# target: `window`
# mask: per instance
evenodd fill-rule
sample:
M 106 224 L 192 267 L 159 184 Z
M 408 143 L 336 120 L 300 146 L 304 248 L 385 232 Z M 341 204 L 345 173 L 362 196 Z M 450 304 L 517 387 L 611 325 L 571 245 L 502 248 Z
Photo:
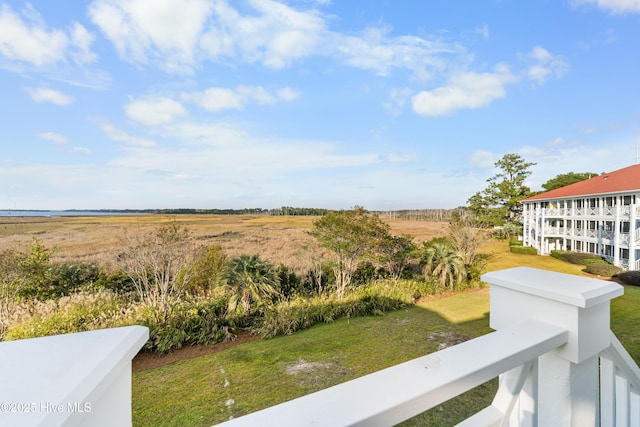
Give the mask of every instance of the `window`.
M 589 200 L 589 207 L 593 208 L 597 207 L 597 200 L 596 198 L 592 198 L 590 199 Z
M 621 247 L 620 252 L 620 258 L 627 260 L 628 260 L 629 256 L 629 249 L 622 249 Z
M 630 222 L 626 221 L 620 223 L 620 232 L 623 233 L 629 233 L 630 231 Z

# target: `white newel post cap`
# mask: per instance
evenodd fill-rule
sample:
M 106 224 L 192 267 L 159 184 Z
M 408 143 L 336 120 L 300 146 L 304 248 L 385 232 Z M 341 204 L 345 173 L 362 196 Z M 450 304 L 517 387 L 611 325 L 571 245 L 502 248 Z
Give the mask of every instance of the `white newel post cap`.
M 497 330 L 530 319 L 535 319 L 556 325 L 567 329 L 569 333 L 568 343 L 556 350 L 558 355 L 574 363 L 580 363 L 610 346 L 610 300 L 624 294 L 623 287 L 613 282 L 525 267 L 518 267 L 510 269 L 487 273 L 482 276 L 482 280 L 491 284 L 490 293 L 490 326 Z

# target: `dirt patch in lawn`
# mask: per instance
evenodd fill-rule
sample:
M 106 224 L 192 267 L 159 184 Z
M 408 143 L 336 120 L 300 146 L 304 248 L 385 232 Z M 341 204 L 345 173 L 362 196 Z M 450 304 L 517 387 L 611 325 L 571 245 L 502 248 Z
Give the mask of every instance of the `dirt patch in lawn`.
M 259 339 L 260 337 L 244 331 L 238 333 L 235 339 L 229 341 L 207 345 L 187 346 L 163 355 L 155 353 L 142 352 L 135 356 L 133 360 L 132 367 L 133 372 L 137 372 L 160 367 L 182 360 L 193 359 L 201 356 L 218 352 L 234 346 Z
M 335 357 L 334 359 L 324 362 L 310 362 L 302 359 L 285 367 L 285 374 L 297 377 L 301 385 L 317 387 L 327 387 L 342 382 L 353 374 L 353 369 L 344 367 Z

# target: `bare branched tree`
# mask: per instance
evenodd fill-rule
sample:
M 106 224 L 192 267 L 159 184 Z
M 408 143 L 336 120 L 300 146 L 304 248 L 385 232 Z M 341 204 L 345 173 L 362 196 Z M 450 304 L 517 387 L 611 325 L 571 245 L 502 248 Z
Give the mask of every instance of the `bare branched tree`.
M 175 306 L 180 300 L 190 279 L 194 253 L 191 240 L 187 229 L 174 221 L 161 226 L 152 232 L 129 240 L 128 251 L 121 259 L 125 272 L 131 279 L 140 298 L 155 309 L 156 320 L 166 322 Z
M 470 266 L 474 264 L 480 252 L 481 247 L 487 242 L 488 236 L 487 228 L 478 222 L 475 218 L 469 217 L 464 218 L 458 217 L 454 217 L 449 223 L 449 238 L 453 249 L 460 254 L 466 266 Z

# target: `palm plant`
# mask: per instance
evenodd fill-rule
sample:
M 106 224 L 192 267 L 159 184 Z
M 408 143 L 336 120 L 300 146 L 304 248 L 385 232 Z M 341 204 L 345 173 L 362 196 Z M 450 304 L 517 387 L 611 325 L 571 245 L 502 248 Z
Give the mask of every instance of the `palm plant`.
M 464 262 L 461 256 L 447 245 L 442 243 L 433 243 L 426 248 L 424 255 L 425 264 L 424 271 L 425 279 L 434 276 L 438 277 L 442 287 L 446 287 L 448 282 L 450 290 L 454 290 L 456 284 L 460 283 L 464 277 L 466 273 Z
M 277 288 L 278 284 L 278 278 L 275 272 L 273 265 L 267 261 L 263 260 L 257 255 L 240 255 L 229 262 L 225 276 L 228 285 L 232 294 L 229 300 L 228 308 L 229 312 L 237 311 L 241 310 L 242 315 L 246 316 L 251 312 L 252 305 L 256 304 L 260 305 L 270 298 L 278 294 Z

